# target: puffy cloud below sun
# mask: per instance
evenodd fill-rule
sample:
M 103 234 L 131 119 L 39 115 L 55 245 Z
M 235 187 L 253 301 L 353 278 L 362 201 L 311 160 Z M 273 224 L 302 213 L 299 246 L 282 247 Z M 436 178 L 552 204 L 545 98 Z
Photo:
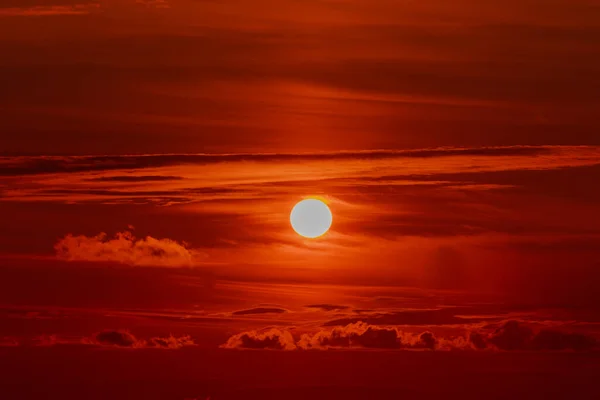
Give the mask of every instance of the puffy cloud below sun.
M 360 322 L 317 332 L 313 334 L 302 334 L 297 340 L 289 329 L 271 328 L 261 331 L 248 331 L 233 336 L 220 348 L 231 349 L 307 350 L 342 349 L 407 349 L 452 350 L 551 351 L 573 350 L 578 351 L 587 351 L 596 348 L 597 340 L 592 336 L 549 329 L 535 330 L 526 324 L 515 320 L 505 322 L 495 329 L 483 328 L 468 332 L 466 336 L 440 337 L 429 331 L 418 333 L 406 332 L 394 327 L 378 326 Z

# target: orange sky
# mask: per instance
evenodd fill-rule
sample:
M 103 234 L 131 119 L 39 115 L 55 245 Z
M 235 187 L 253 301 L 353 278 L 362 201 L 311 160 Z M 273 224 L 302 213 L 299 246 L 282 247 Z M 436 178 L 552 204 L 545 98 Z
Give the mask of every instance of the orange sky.
M 5 0 L 0 3 L 0 360 L 6 357 L 24 372 L 0 368 L 0 384 L 9 383 L 11 398 L 39 398 L 29 381 L 49 398 L 178 399 L 381 399 L 405 397 L 409 386 L 423 398 L 483 398 L 480 391 L 518 398 L 554 393 L 582 399 L 598 386 L 581 381 L 597 366 L 600 335 L 600 134 L 600 4 L 594 0 L 434 0 L 412 1 L 384 0 Z M 321 196 L 333 211 L 333 228 L 319 240 L 302 239 L 290 227 L 289 214 L 295 203 L 308 196 Z M 482 385 L 463 392 L 456 376 L 446 379 L 439 392 L 429 383 L 463 367 Z M 94 383 L 73 365 L 105 365 Z M 551 386 L 562 377 L 579 386 L 581 394 Z M 544 376 L 557 375 L 554 380 L 505 383 L 518 376 Z M 387 353 L 406 349 L 402 369 Z M 188 366 L 192 359 L 210 360 L 214 367 Z M 174 364 L 159 378 L 155 363 Z M 270 369 L 272 365 L 290 365 L 295 374 Z M 322 352 L 317 350 L 350 349 L 368 352 Z M 177 354 L 166 362 L 160 348 Z M 53 365 L 65 357 L 64 371 Z

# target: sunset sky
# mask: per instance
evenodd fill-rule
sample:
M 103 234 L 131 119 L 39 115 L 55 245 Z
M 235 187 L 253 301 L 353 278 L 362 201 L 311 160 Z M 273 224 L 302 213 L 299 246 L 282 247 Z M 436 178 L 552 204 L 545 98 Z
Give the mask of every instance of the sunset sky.
M 0 11 L 0 386 L 8 387 L 9 399 L 247 399 L 548 398 L 600 398 L 600 198 L 600 7 L 598 0 L 94 0 L 1 0 Z M 321 198 L 334 214 L 331 230 L 315 240 L 301 237 L 290 227 L 290 209 L 304 198 Z

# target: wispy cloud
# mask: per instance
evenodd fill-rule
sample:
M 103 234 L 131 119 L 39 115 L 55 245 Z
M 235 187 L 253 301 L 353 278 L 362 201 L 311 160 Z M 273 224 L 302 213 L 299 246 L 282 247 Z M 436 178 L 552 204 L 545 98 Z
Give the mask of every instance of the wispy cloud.
M 0 194 L 0 200 L 88 202 L 92 201 L 145 200 L 167 204 L 217 200 L 254 199 L 302 190 L 329 190 L 330 195 L 342 194 L 348 190 L 356 195 L 357 189 L 407 187 L 420 185 L 445 186 L 456 189 L 475 190 L 489 190 L 509 188 L 515 184 L 509 180 L 501 182 L 478 179 L 485 174 L 503 171 L 539 171 L 597 165 L 600 154 L 599 148 L 591 146 L 571 147 L 531 147 L 518 146 L 490 148 L 452 148 L 398 151 L 350 152 L 303 154 L 162 155 L 130 156 L 52 157 L 0 157 L 2 181 L 6 186 Z M 60 174 L 70 174 L 69 182 L 62 180 Z M 29 176 L 27 181 L 17 180 L 16 176 Z
M 170 4 L 168 0 L 134 0 L 136 1 L 136 3 L 149 7 L 164 9 L 170 8 Z
M 81 3 L 83 4 L 63 5 L 39 5 L 28 7 L 16 7 L 0 8 L 0 17 L 43 17 L 77 15 L 84 15 L 99 11 L 101 7 L 99 3 Z

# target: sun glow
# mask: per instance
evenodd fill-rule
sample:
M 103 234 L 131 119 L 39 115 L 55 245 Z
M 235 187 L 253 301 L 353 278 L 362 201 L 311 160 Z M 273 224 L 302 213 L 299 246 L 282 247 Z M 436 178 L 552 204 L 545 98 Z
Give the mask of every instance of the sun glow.
M 290 222 L 295 232 L 304 237 L 309 238 L 316 238 L 325 234 L 331 228 L 333 217 L 330 209 L 323 201 L 316 199 L 306 199 L 297 203 L 293 208 L 290 215 Z

